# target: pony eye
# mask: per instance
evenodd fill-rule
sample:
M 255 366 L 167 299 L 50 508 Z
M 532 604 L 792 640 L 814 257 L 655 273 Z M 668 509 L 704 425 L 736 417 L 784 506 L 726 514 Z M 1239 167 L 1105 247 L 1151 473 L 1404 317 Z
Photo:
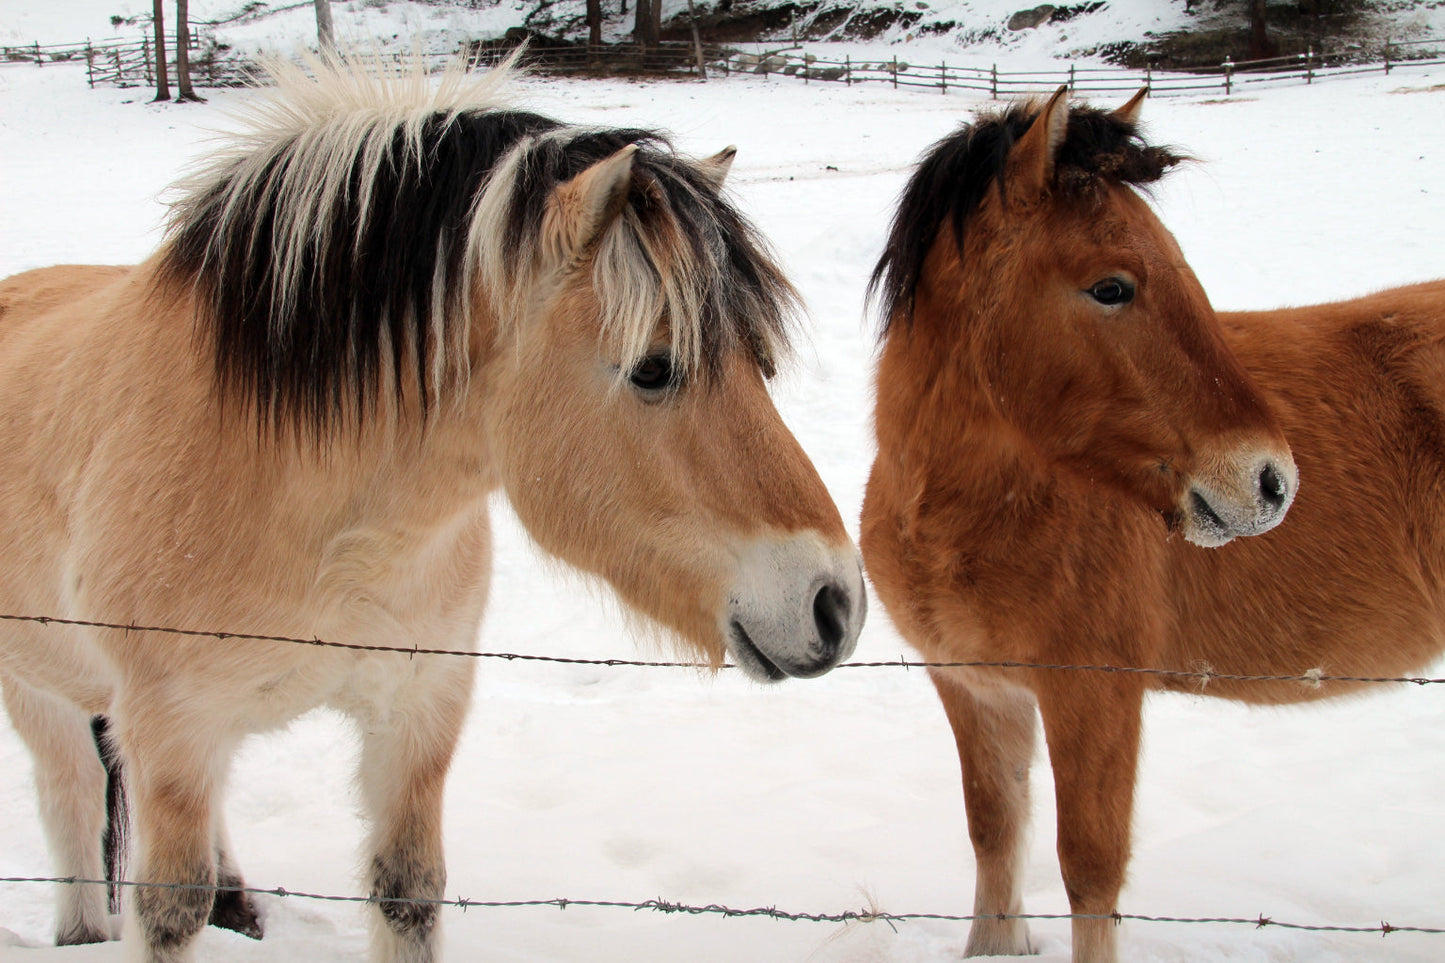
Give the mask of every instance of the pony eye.
M 629 376 L 630 383 L 635 387 L 645 392 L 659 392 L 673 386 L 674 380 L 674 371 L 670 357 L 666 355 L 658 355 L 645 358 L 636 365 Z
M 1087 293 L 1099 303 L 1106 306 L 1115 306 L 1129 303 L 1134 298 L 1135 288 L 1132 283 L 1121 278 L 1111 277 L 1098 282 L 1089 289 Z

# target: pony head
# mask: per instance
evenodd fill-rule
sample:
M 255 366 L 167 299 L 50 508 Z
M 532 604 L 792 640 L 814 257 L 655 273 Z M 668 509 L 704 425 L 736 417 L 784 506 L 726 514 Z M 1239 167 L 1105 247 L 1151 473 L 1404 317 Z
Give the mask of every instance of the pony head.
M 478 79 L 452 70 L 439 83 L 330 59 L 272 69 L 280 93 L 253 110 L 249 128 L 194 179 L 175 209 L 160 271 L 192 287 L 224 401 L 249 408 L 265 430 L 290 431 L 323 447 L 381 432 L 410 433 L 474 466 L 478 486 L 501 487 L 537 544 L 568 563 L 605 579 L 632 608 L 662 624 L 718 665 L 727 652 L 759 679 L 817 675 L 851 652 L 863 620 L 865 599 L 856 552 L 818 475 L 774 410 L 764 382 L 788 354 L 788 326 L 797 298 L 755 230 L 720 191 L 733 151 L 703 160 L 683 158 L 654 130 L 573 127 L 539 115 L 498 107 L 496 91 L 505 69 Z
M 1268 530 L 1282 520 L 1298 486 L 1295 465 L 1268 404 L 1226 345 L 1219 320 L 1176 243 L 1135 188 L 1155 182 L 1184 158 L 1141 139 L 1136 122 L 1143 92 L 1115 111 L 1070 105 L 1063 87 L 1046 102 L 1022 104 L 981 118 L 934 145 L 910 181 L 871 285 L 883 305 L 885 332 L 897 325 L 899 337 L 937 337 L 974 386 L 970 402 L 1013 427 L 1026 451 L 1139 498 L 1197 544 L 1211 546 Z

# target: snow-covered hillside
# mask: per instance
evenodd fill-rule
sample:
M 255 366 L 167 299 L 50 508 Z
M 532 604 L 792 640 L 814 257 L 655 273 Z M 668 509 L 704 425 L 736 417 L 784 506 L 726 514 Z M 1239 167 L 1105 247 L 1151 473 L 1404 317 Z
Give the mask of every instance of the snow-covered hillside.
M 725 16 L 750 25 L 758 37 L 785 42 L 795 34 L 814 39 L 845 36 L 860 49 L 886 48 L 987 63 L 1001 55 L 1014 59 L 1095 58 L 1106 49 L 1220 21 L 1236 8 L 1177 0 L 1088 0 L 1039 6 L 1030 0 L 696 0 L 693 5 L 704 25 Z M 331 0 L 337 37 L 360 44 L 422 41 L 446 50 L 463 41 L 500 37 L 509 27 L 526 26 L 548 33 L 583 37 L 584 0 Z M 64 0 L 63 4 L 0 0 L 0 44 L 99 42 L 108 39 L 137 40 L 152 9 L 149 0 Z M 191 19 L 238 50 L 283 49 L 315 40 L 315 17 L 310 1 L 190 0 Z M 1445 2 L 1434 0 L 1408 3 L 1379 0 L 1350 30 L 1374 43 L 1385 37 L 1445 36 Z M 604 2 L 605 39 L 622 42 L 630 38 L 632 16 L 620 13 L 620 3 Z M 664 24 L 686 25 L 690 9 L 688 0 L 662 0 Z M 1041 21 L 1025 28 L 1015 15 L 1042 8 Z
M 728 672 L 712 679 L 684 670 L 485 663 L 447 794 L 448 893 L 473 899 L 653 899 L 818 912 L 968 913 L 973 873 L 952 739 L 926 678 L 900 669 L 840 670 L 821 679 L 762 689 Z M 1252 710 L 1192 697 L 1158 697 L 1148 704 L 1134 862 L 1121 910 L 1157 916 L 1266 916 L 1297 923 L 1445 925 L 1445 686 L 1386 689 L 1356 700 L 1304 709 Z M 1171 98 L 1146 105 L 1151 135 L 1201 157 L 1160 186 L 1156 203 L 1219 308 L 1305 303 L 1445 275 L 1445 73 L 1439 68 L 1267 91 L 1256 97 Z M 970 97 L 736 77 L 708 82 L 522 81 L 519 101 L 569 121 L 666 126 L 691 154 L 739 145 L 731 190 L 774 242 L 811 308 L 810 341 L 776 390 L 777 402 L 845 513 L 855 520 L 871 456 L 868 392 L 874 341 L 861 296 L 896 196 L 917 153 L 981 104 Z M 80 66 L 0 65 L 0 275 L 58 262 L 136 262 L 155 246 L 163 192 L 247 92 L 211 91 L 209 105 L 148 105 L 146 92 L 86 88 Z M 957 958 L 966 925 L 939 921 L 841 926 L 570 907 L 445 911 L 449 961 L 930 963 Z M 336 717 L 321 712 L 245 745 L 235 769 L 228 813 L 241 863 L 252 885 L 331 894 L 360 893 L 351 734 Z M 484 650 L 633 659 L 638 644 L 609 601 L 540 560 L 501 504 L 494 603 L 480 633 Z M 1445 959 L 1445 936 L 1345 936 L 1238 925 L 1125 924 L 1126 959 L 1137 961 L 1429 961 Z M 355 906 L 268 897 L 264 943 L 209 929 L 199 947 L 201 961 L 357 960 L 366 934 Z M 26 752 L 0 720 L 0 876 L 48 875 Z M 51 949 L 51 888 L 0 882 L 0 961 L 121 961 L 120 946 Z M 1026 901 L 1032 913 L 1068 911 L 1053 852 L 1051 782 L 1040 759 Z M 907 650 L 875 602 L 857 658 L 896 659 Z M 1067 922 L 1034 923 L 1046 962 L 1067 960 Z M 78 10 L 147 7 L 145 0 L 70 0 L 75 17 L 54 40 L 86 35 Z M 32 31 L 60 5 L 23 4 Z M 0 21 L 11 30 L 19 3 L 4 0 Z M 192 0 L 201 17 L 226 4 Z

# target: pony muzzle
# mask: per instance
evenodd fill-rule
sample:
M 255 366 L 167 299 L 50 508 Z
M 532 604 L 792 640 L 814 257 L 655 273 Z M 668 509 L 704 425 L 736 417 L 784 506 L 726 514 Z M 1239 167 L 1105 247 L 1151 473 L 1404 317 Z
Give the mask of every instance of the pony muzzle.
M 1250 459 L 1244 468 L 1218 482 L 1198 478 L 1187 488 L 1180 506 L 1183 534 L 1189 542 L 1205 547 L 1218 547 L 1237 537 L 1263 534 L 1283 521 L 1298 488 L 1298 473 L 1291 455 L 1286 451 L 1281 455 L 1263 455 Z
M 867 611 L 860 559 L 851 543 L 837 548 L 809 532 L 777 542 L 756 542 L 740 555 L 737 583 L 729 598 L 724 635 L 731 658 L 753 679 L 772 682 L 790 677 L 810 678 L 822 675 L 853 653 Z

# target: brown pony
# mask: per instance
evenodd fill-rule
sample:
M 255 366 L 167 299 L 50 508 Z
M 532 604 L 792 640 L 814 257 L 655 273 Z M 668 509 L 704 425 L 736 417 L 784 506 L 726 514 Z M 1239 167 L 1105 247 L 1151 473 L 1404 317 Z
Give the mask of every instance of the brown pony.
M 1216 315 L 1176 244 L 1134 188 L 1161 178 L 1181 157 L 1140 139 L 1134 123 L 1142 94 L 1115 112 L 1069 106 L 1063 89 L 1048 101 L 982 117 L 934 146 L 909 183 L 872 283 L 888 313 L 876 387 L 877 453 L 864 503 L 861 545 L 876 589 L 902 634 L 931 661 L 1094 665 L 1256 675 L 1394 675 L 1422 666 L 1445 647 L 1445 538 L 1445 283 L 1435 282 L 1314 308 Z M 1059 861 L 1073 914 L 1072 926 L 1075 961 L 1116 960 L 1114 910 L 1127 868 L 1142 698 L 1149 688 L 1198 690 L 1198 677 L 972 667 L 934 669 L 932 676 L 956 738 L 978 877 L 968 955 L 1030 953 L 1021 902 L 1031 759 L 1039 710 L 1056 782 Z M 1350 688 L 1213 680 L 1205 693 L 1259 704 L 1301 701 Z
M 716 665 L 728 654 L 756 679 L 818 676 L 852 651 L 865 613 L 860 563 L 825 487 L 772 406 L 765 381 L 785 352 L 794 295 L 754 230 L 718 192 L 733 154 L 688 161 L 652 131 L 579 128 L 495 104 L 499 78 L 450 73 L 435 87 L 423 77 L 333 62 L 276 68 L 277 94 L 260 99 L 246 127 L 181 190 L 163 247 L 139 267 L 48 267 L 0 283 L 0 544 L 0 612 L 392 646 L 473 649 L 490 573 L 489 495 L 501 490 L 542 548 L 609 583 L 626 602 Z M 208 885 L 239 886 L 221 815 L 229 757 L 245 734 L 278 727 L 315 706 L 332 705 L 356 720 L 362 739 L 359 785 L 370 828 L 364 866 L 374 903 L 372 960 L 419 963 L 437 958 L 437 907 L 414 901 L 444 896 L 441 793 L 470 697 L 474 660 L 12 622 L 0 637 L 0 681 L 12 723 L 35 755 L 41 810 L 59 876 L 99 878 L 106 779 L 91 739 L 91 714 L 108 714 L 134 797 L 140 883 L 189 885 L 138 889 L 125 925 L 138 959 L 184 961 L 207 919 L 260 936 L 256 910 L 236 893 L 214 900 Z M 59 943 L 97 942 L 110 936 L 102 885 L 63 889 L 57 917 Z

